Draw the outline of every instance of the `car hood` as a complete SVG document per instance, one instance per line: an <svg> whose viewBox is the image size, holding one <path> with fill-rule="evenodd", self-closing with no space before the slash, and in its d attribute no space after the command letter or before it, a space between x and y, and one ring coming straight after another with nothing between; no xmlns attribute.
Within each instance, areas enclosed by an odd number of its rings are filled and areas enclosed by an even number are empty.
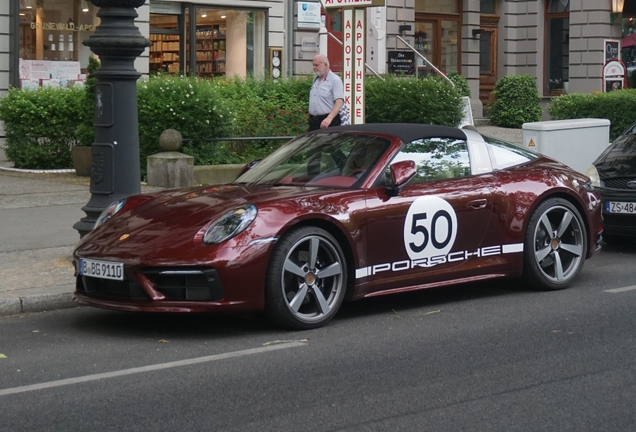
<svg viewBox="0 0 636 432"><path fill-rule="evenodd" d="M243 243L252 239L274 235L287 220L296 217L300 214L320 212L330 193L336 195L343 194L360 193L355 191L329 188L308 188L285 186L267 186L224 185L218 186L166 191L138 197L142 203L128 210L126 208L85 237L78 245L77 250L91 251L106 251L160 248L164 250L192 248L194 238L201 229L234 208L246 204L254 204L260 212L255 223L249 229L249 236L244 236ZM232 243L240 246L242 241Z"/></svg>
<svg viewBox="0 0 636 432"><path fill-rule="evenodd" d="M636 134L620 135L595 161L594 163L601 178L624 177L636 176Z"/></svg>

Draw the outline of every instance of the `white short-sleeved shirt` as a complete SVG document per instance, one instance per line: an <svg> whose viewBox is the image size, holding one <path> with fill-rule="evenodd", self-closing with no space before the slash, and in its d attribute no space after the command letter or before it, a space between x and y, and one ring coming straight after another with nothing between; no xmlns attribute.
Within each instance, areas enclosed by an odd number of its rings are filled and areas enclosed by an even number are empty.
<svg viewBox="0 0 636 432"><path fill-rule="evenodd" d="M318 77L315 78L310 91L309 102L309 107L308 111L310 115L325 115L330 113L337 99L344 99L344 93L342 80L335 74L330 69L324 80L320 81Z"/></svg>

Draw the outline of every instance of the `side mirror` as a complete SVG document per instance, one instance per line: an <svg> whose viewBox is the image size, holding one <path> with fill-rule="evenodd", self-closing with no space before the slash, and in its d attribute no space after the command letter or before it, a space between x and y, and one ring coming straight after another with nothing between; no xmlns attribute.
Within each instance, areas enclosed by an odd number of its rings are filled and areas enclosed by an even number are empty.
<svg viewBox="0 0 636 432"><path fill-rule="evenodd" d="M394 163L390 167L390 172L391 176L390 183L387 187L387 192L390 196L394 196L398 195L400 188L409 182L416 174L416 166L414 161L409 160Z"/></svg>
<svg viewBox="0 0 636 432"><path fill-rule="evenodd" d="M253 168L253 167L259 163L262 159L256 159L247 163L240 171L237 176L237 178L244 174L246 172Z"/></svg>

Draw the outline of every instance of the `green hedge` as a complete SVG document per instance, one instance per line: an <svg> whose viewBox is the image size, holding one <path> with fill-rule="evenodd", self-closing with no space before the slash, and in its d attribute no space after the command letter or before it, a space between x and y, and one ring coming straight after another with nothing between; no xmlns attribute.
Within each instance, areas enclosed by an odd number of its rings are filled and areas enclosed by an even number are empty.
<svg viewBox="0 0 636 432"><path fill-rule="evenodd" d="M467 79L463 76L456 72L452 72L448 74L448 78L453 82L457 91L459 92L460 96L470 97L472 93Z"/></svg>
<svg viewBox="0 0 636 432"><path fill-rule="evenodd" d="M195 164L204 164L226 162L218 146L205 139L228 136L232 119L228 104L220 98L213 81L189 77L182 77L171 75L159 75L139 82L137 87L138 99L140 156L142 173L146 172L146 157L161 151L158 143L160 134L167 129L174 129L180 132L183 137L187 139L180 151L194 157Z"/></svg>
<svg viewBox="0 0 636 432"><path fill-rule="evenodd" d="M305 77L275 81L267 80L257 80L251 77L246 79L237 78L216 80L217 90L221 98L229 102L233 120L229 132L226 136L237 137L258 137L295 136L306 132L308 119L307 106L312 79ZM242 141L223 143L224 147L229 155L242 160L254 159L266 156L285 142L284 140L262 140L258 141Z"/></svg>
<svg viewBox="0 0 636 432"><path fill-rule="evenodd" d="M610 140L614 140L621 133L636 120L636 89L625 89L623 90L604 93L590 94L579 94L575 93L560 96L552 100L548 107L548 111L552 118L556 120L587 118L597 118L610 120Z"/></svg>
<svg viewBox="0 0 636 432"><path fill-rule="evenodd" d="M457 126L463 118L463 112L461 94L443 78L428 78L424 79L412 78L400 78L388 75L384 80L374 77L366 78L365 91L366 102L365 107L366 123L375 123L399 122L408 123L421 123L452 126Z"/></svg>
<svg viewBox="0 0 636 432"><path fill-rule="evenodd" d="M43 88L36 91L25 91L17 89L11 89L0 101L0 118L4 122L6 141L5 153L8 159L14 162L15 167L19 168L42 169L53 169L72 168L71 153L71 146L77 144L76 129L79 120L82 116L84 90L79 88L71 89Z"/></svg>
<svg viewBox="0 0 636 432"><path fill-rule="evenodd" d="M531 76L527 75L516 75L503 77L497 81L493 93L494 99L490 107L490 117L494 124L501 127L520 128L524 122L535 122L541 120L541 110L539 103L541 96L538 92L535 79Z"/></svg>
<svg viewBox="0 0 636 432"><path fill-rule="evenodd" d="M308 76L276 81L267 80L218 78L213 80L171 75L157 75L137 82L141 171L145 173L147 156L160 152L158 141L161 132L169 128L178 130L186 140L181 151L194 157L197 164L239 163L267 155L285 141L275 140L215 142L211 139L225 137L254 137L295 136L306 132L308 118L307 107L312 78ZM93 137L91 126L93 108L89 101L93 99L92 86L88 85L85 90L51 88L34 91L12 89L0 102L0 119L5 122L7 148L6 155L18 168L67 168L71 166L70 147L74 145L90 144ZM455 126L462 120L461 86L454 88L443 78L397 78L389 76L384 80L372 77L366 79L366 119L368 123L389 122L425 123Z"/></svg>

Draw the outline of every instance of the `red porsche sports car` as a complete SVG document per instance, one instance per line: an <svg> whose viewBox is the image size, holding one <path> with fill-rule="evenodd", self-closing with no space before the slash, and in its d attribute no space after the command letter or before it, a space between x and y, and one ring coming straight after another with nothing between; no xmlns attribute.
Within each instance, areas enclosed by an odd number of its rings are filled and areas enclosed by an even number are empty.
<svg viewBox="0 0 636 432"><path fill-rule="evenodd" d="M275 322L296 330L322 326L334 317L344 299L352 300L399 292L502 277L520 278L538 289L556 290L567 287L582 270L584 261L598 250L603 228L599 195L590 184L589 178L556 161L470 130L418 124L366 124L325 129L298 136L229 184L207 186L137 195L114 203L101 214L93 231L81 240L73 253L77 274L76 300L82 304L125 311L226 313L264 310Z"/></svg>

